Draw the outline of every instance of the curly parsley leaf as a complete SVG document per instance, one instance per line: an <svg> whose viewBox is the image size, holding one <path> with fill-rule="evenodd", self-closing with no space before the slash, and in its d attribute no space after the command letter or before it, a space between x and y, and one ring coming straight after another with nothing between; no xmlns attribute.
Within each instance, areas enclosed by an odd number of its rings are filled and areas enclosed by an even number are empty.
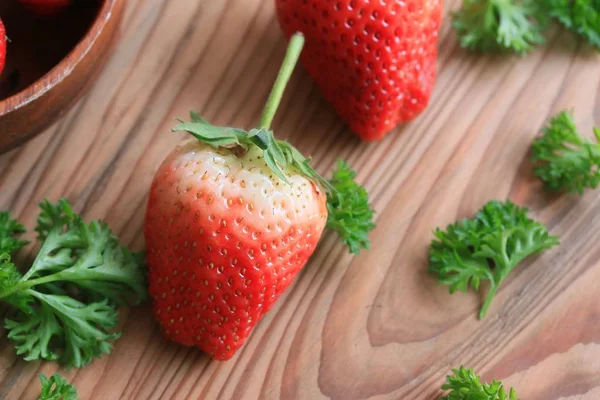
<svg viewBox="0 0 600 400"><path fill-rule="evenodd" d="M490 287L485 302L480 312L480 318L484 317L501 283L520 262L531 255L553 247L559 244L558 238L549 234L545 226L529 218L526 209L509 202L489 201L476 215L474 219L464 219L448 226L445 232L438 228L435 232L436 237L432 242L430 248L430 262L429 271L437 276L439 283L449 285L450 294L459 291L465 292L470 288L478 290L482 281L489 281Z"/></svg>
<svg viewBox="0 0 600 400"><path fill-rule="evenodd" d="M53 273L51 281L69 282L75 284L80 293L88 297L95 297L99 295L119 305L127 304L129 298L136 304L146 297L145 275L142 267L143 257L141 253L135 254L120 245L117 237L113 235L108 225L100 221L93 221L87 224L79 216L74 214L66 199L54 204L47 201L40 204L41 211L36 229L43 243L37 257L29 271L25 274L25 278L35 278L49 272Z"/></svg>
<svg viewBox="0 0 600 400"><path fill-rule="evenodd" d="M42 302L34 313L18 313L14 315L14 319L8 318L5 321L5 327L8 331L8 339L12 340L15 344L16 351L18 355L24 355L24 359L27 361L42 359L53 361L57 360L61 357L55 350L55 346L50 342L56 337L63 339L63 329L59 322L53 309ZM60 340L61 345L65 340Z"/></svg>
<svg viewBox="0 0 600 400"><path fill-rule="evenodd" d="M534 141L532 148L532 160L535 164L534 174L542 179L548 188L552 190L564 190L568 192L582 194L586 188L597 188L600 183L600 128L595 128L596 143L582 138L579 134L573 118L573 114L569 111L563 111L551 119L548 124L543 130L543 135Z"/></svg>
<svg viewBox="0 0 600 400"><path fill-rule="evenodd" d="M87 304L68 296L32 292L34 296L40 301L41 307L34 315L19 314L13 319L6 319L5 326L9 331L8 338L15 342L18 355L24 355L25 360L30 361L39 359L56 360L68 367L80 367L92 361L94 357L99 357L103 354L109 354L112 348L111 341L119 338L120 332L111 332L118 322L118 309L106 301ZM61 348L57 350L55 343L61 343Z"/></svg>
<svg viewBox="0 0 600 400"><path fill-rule="evenodd" d="M10 255L7 253L0 253L0 292L6 292L20 282L21 274L16 267L11 261ZM33 310L31 306L33 299L28 293L21 291L16 291L5 296L2 300L7 303L27 314L33 313Z"/></svg>
<svg viewBox="0 0 600 400"><path fill-rule="evenodd" d="M600 0L547 0L547 6L552 17L556 18L568 29L574 32L587 40L592 45L600 50Z"/></svg>
<svg viewBox="0 0 600 400"><path fill-rule="evenodd" d="M19 236L26 232L25 228L16 220L11 218L10 212L0 212L0 253L12 253L20 249L28 243L28 242L19 240Z"/></svg>
<svg viewBox="0 0 600 400"><path fill-rule="evenodd" d="M0 264L0 299L13 305L18 310L5 321L9 339L15 342L18 354L22 354L27 361L40 359L57 360L67 367L81 367L111 350L112 342L121 335L113 330L117 324L118 306L139 302L145 298L145 278L142 268L142 257L119 245L118 241L106 224L96 221L86 224L71 208L66 199L55 203L45 201L40 205L41 211L36 229L41 246L37 256L28 271L22 276L8 260L4 259L4 264Z"/></svg>
<svg viewBox="0 0 600 400"><path fill-rule="evenodd" d="M441 397L440 400L518 400L515 390L512 387L507 394L504 385L500 382L495 380L490 384L482 383L480 376L477 376L472 369L468 369L462 366L458 369L453 369L453 375L446 376L446 383L442 386L442 390L447 391L451 391L446 395Z"/></svg>
<svg viewBox="0 0 600 400"><path fill-rule="evenodd" d="M351 253L358 254L361 249L369 249L370 245L368 234L375 226L373 220L374 212L369 203L368 195L364 187L360 186L355 180L356 172L349 167L344 161L339 160L337 168L329 182L332 188L327 200L328 216L327 227L336 231L349 248Z"/></svg>
<svg viewBox="0 0 600 400"><path fill-rule="evenodd" d="M537 0L463 0L462 9L452 14L452 24L458 35L461 46L476 51L513 51L519 53L525 53L531 50L534 46L544 43L543 31L547 28L548 18L541 1Z"/></svg>
<svg viewBox="0 0 600 400"><path fill-rule="evenodd" d="M49 379L43 374L41 373L37 375L40 379L42 387L40 396L38 400L79 400L76 388L68 383L62 376L57 373L53 374Z"/></svg>

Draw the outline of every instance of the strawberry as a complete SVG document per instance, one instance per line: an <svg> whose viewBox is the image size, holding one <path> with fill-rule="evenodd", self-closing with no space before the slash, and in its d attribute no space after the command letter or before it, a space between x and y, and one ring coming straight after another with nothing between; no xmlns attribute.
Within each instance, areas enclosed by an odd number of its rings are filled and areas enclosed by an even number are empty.
<svg viewBox="0 0 600 400"><path fill-rule="evenodd" d="M442 0L276 0L276 9L281 26L288 36L300 30L306 37L306 50L302 56L303 64L326 98L352 130L365 140L379 140L400 123L412 120L427 107L436 76L437 44L442 12Z"/></svg>
<svg viewBox="0 0 600 400"><path fill-rule="evenodd" d="M39 15L44 16L51 16L56 14L60 12L69 6L72 2L72 0L19 0L25 7Z"/></svg>
<svg viewBox="0 0 600 400"><path fill-rule="evenodd" d="M6 55L6 34L5 27L1 19L0 20L0 74L1 74L3 70L5 65Z"/></svg>
<svg viewBox="0 0 600 400"><path fill-rule="evenodd" d="M150 190L144 229L146 243L150 294L153 299L153 314L168 338L186 346L197 346L218 360L229 359L244 342L256 324L292 282L312 254L326 225L337 230L353 252L369 246L367 234L374 226L372 222L373 211L369 206L366 191L353 181L354 173L341 161L332 181L326 181L311 168L307 159L289 143L274 139L269 127L302 47L303 35L297 35L292 38L284 63L266 107L259 128L248 131L213 126L195 114L191 113L191 122L183 122L173 129L187 132L194 136L179 145L159 167Z"/></svg>

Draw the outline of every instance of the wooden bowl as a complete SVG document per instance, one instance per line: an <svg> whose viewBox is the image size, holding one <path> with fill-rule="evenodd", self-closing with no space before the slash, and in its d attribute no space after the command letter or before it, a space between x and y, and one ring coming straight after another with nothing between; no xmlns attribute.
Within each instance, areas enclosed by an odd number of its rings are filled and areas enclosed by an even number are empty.
<svg viewBox="0 0 600 400"><path fill-rule="evenodd" d="M0 16L5 24L9 40L7 52L7 64L0 78L0 153L10 150L41 132L66 113L83 93L87 85L92 82L107 58L108 49L117 31L119 22L124 10L124 0L94 0L76 1L68 9L53 17L37 17L19 4L17 0L1 0Z"/></svg>

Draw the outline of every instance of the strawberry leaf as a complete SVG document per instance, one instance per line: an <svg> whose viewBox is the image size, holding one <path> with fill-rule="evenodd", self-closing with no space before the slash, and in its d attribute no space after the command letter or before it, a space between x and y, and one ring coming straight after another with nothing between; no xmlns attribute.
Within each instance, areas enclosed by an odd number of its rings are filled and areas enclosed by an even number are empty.
<svg viewBox="0 0 600 400"><path fill-rule="evenodd" d="M203 124L210 125L205 119L200 116L197 112L191 111L190 114L190 118L193 123L201 123Z"/></svg>
<svg viewBox="0 0 600 400"><path fill-rule="evenodd" d="M243 145L241 144L239 135L240 131L231 128L214 126L204 122L184 122L172 128L173 132L184 131L189 133L200 141L216 148L219 147L230 147Z"/></svg>
<svg viewBox="0 0 600 400"><path fill-rule="evenodd" d="M287 178L271 152L265 151L264 154L264 160L267 165L273 172L277 177L287 184L291 184L289 180Z"/></svg>

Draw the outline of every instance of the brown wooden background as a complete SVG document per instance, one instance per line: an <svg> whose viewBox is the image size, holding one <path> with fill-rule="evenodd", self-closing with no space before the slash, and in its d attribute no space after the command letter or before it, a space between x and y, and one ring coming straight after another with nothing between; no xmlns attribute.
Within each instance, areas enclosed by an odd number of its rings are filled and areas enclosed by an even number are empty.
<svg viewBox="0 0 600 400"><path fill-rule="evenodd" d="M600 399L600 191L583 197L547 195L532 176L527 149L548 116L566 108L575 108L577 121L587 135L600 119L600 57L569 35L553 29L548 44L526 58L471 55L460 49L446 19L441 33L439 78L430 108L422 117L377 144L361 143L348 132L319 94L302 69L296 71L274 126L278 134L314 156L315 167L325 174L341 156L359 170L359 179L367 185L378 214L372 250L353 259L331 233L326 235L311 262L256 330L245 347L230 362L212 362L198 351L163 341L146 305L122 312L124 334L112 354L85 368L62 373L78 387L82 399L403 399L437 399L439 386L450 369L463 363L515 387L523 400ZM33 227L40 199L66 197L88 218L104 218L125 241L138 249L144 245L141 233L147 190L156 166L181 137L169 132L175 118L195 109L214 123L250 127L256 123L286 47L273 13L273 0L130 0L120 38L106 69L87 96L61 121L28 144L0 157L0 209L12 209L28 227ZM563 246L527 263L508 278L484 322L475 319L481 298L475 293L450 295L426 273L427 248L434 228L475 212L487 199L508 197L532 208L533 214L562 236ZM34 399L39 393L36 372L53 373L55 364L20 361L7 339L0 340L0 399ZM446 14L460 2L446 1Z"/></svg>

